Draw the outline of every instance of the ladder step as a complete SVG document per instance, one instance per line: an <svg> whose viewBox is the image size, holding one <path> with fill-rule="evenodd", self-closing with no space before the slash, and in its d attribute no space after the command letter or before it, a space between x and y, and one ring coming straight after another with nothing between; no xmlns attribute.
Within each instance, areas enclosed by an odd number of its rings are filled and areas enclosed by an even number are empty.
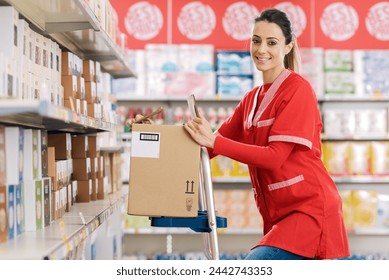
<svg viewBox="0 0 389 280"><path fill-rule="evenodd" d="M208 224L208 218L207 211L198 211L198 217L183 218L185 217L150 217L151 222L151 226L156 227L170 227L189 228L196 232L211 232L211 229ZM217 228L227 228L227 219L223 217L216 216L216 220Z"/></svg>

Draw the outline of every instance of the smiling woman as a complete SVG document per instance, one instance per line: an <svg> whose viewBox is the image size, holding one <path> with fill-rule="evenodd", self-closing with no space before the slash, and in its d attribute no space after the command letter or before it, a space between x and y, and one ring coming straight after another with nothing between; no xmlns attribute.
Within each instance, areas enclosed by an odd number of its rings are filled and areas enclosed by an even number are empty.
<svg viewBox="0 0 389 280"><path fill-rule="evenodd" d="M298 46L289 20L285 13L276 9L269 9L262 12L260 16L255 18L251 39L251 56L258 70L262 72L264 84L247 92L235 109L232 115L228 117L214 134L206 118L201 115L186 123L184 127L195 141L201 145L207 147L211 157L222 155L248 165L256 204L264 222L263 237L248 254L247 259L329 259L349 256L348 240L343 219L342 202L336 186L327 172L321 159L321 137L322 123L315 93L308 81L298 74Z"/></svg>
<svg viewBox="0 0 389 280"><path fill-rule="evenodd" d="M280 13L263 12L261 15L255 18L255 22L253 30L250 49L252 57L257 69L263 72L264 84L269 83L275 80L275 79L284 68L288 68L295 72L299 73L299 59L300 61L296 37L292 32L290 24L288 24L288 19Z"/></svg>

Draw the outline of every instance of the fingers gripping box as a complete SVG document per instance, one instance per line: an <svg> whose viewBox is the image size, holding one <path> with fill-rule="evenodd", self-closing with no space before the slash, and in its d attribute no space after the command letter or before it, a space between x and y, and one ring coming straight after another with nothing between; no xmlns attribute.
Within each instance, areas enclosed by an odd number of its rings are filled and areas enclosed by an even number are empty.
<svg viewBox="0 0 389 280"><path fill-rule="evenodd" d="M128 214L132 215L149 216L182 217L194 217L198 215L198 199L200 156L200 147L190 136L185 130L183 126L171 125L162 125L134 124L132 128L132 138L130 160L129 195L128 204Z"/></svg>

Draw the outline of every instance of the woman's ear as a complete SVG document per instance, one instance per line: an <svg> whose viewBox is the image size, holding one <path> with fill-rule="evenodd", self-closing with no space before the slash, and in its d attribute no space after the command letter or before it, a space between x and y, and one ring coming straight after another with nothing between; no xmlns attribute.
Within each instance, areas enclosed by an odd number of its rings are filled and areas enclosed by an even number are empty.
<svg viewBox="0 0 389 280"><path fill-rule="evenodd" d="M294 42L293 39L290 43L285 46L285 55L289 54L291 50L292 50L294 45Z"/></svg>

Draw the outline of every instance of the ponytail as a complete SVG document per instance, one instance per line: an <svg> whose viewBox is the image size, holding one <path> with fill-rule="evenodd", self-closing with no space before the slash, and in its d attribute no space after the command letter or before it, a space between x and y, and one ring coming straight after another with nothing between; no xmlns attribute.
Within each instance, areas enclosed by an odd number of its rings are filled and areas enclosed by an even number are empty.
<svg viewBox="0 0 389 280"><path fill-rule="evenodd" d="M284 61L284 65L285 67L290 69L295 72L298 73L300 72L300 68L301 60L299 49L297 42L297 39L295 35L291 35L293 36L292 40L293 44L293 46L290 52L285 56Z"/></svg>

